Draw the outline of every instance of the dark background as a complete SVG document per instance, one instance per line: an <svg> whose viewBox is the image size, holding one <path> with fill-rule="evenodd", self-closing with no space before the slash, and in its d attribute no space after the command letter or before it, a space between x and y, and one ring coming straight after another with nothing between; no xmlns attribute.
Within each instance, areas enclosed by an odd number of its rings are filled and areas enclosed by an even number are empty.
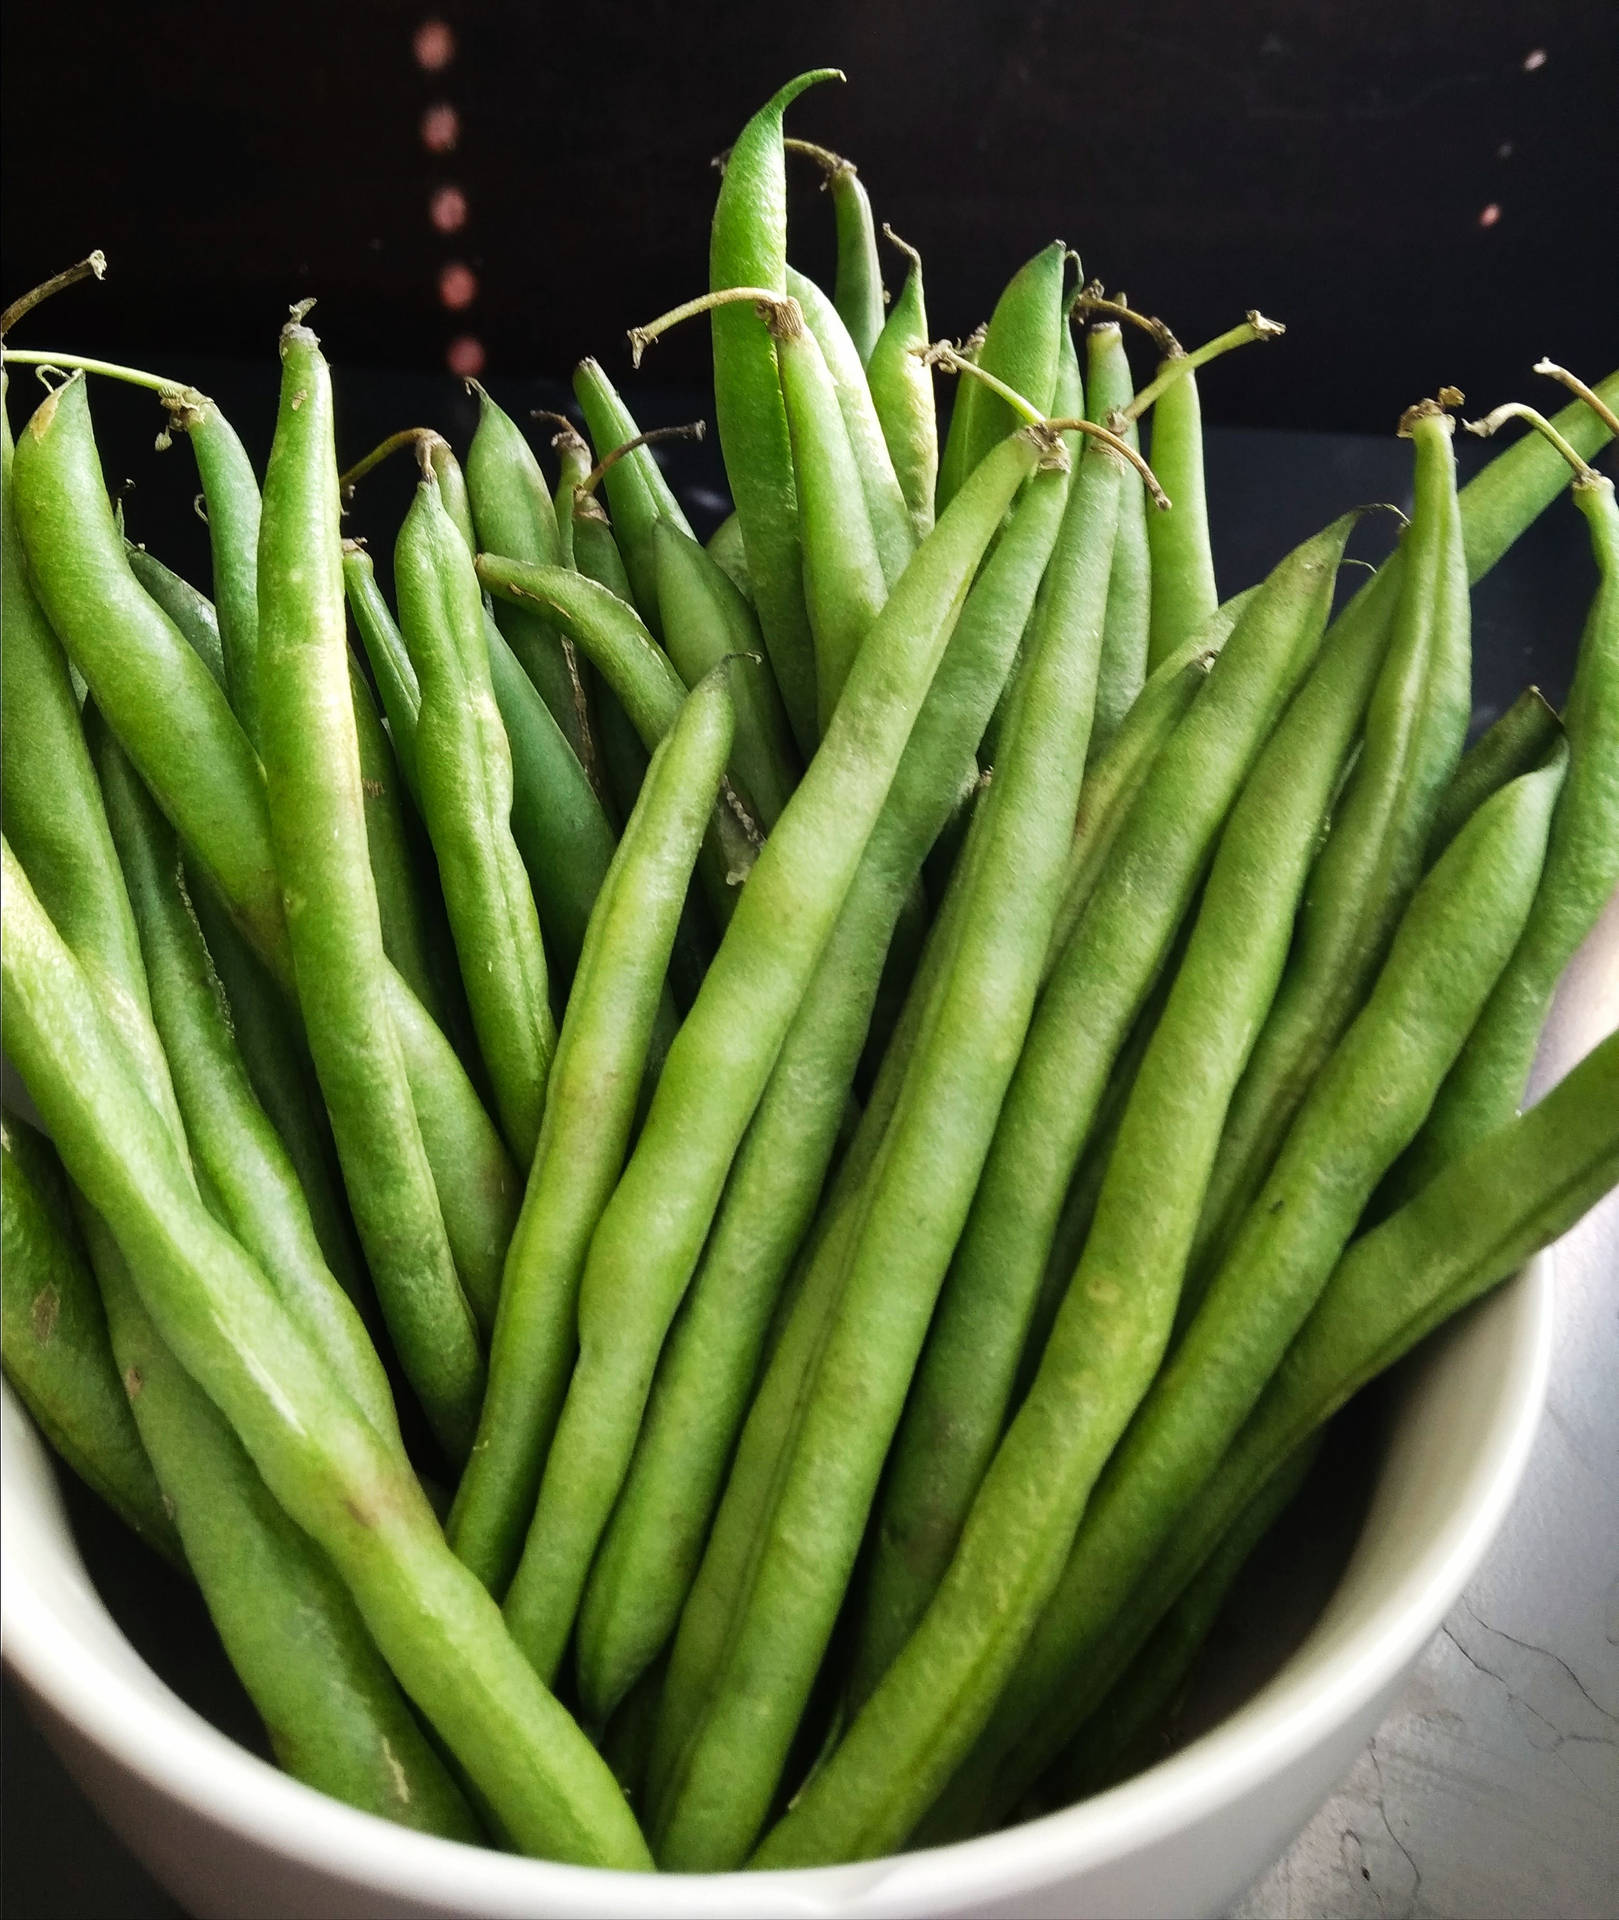
<svg viewBox="0 0 1619 1920"><path fill-rule="evenodd" d="M879 214L925 251L933 329L959 335L975 326L1014 267L1054 234L1194 343L1256 306L1291 325L1281 347L1234 356L1202 383L1213 421L1387 432L1403 404L1450 381L1483 406L1534 385L1526 369L1542 353L1596 374L1614 361L1614 207L1619 204L1619 12L1611 0L1271 0L1271 4L1114 0L822 0L812 5L656 0L642 6L311 0L256 4L7 7L3 88L4 286L11 294L99 244L113 263L108 287L30 323L17 342L94 347L184 374L190 355L267 355L288 300L319 296L319 327L338 362L427 371L461 335L481 344L491 376L562 375L587 350L626 372L623 329L703 287L714 156L776 84L805 66L843 65L850 84L818 88L793 109L789 128L857 159ZM799 162L793 251L811 273L829 264L830 213ZM699 329L659 349L658 380L704 383L704 340ZM454 57L424 69L414 39L427 18L450 27ZM459 134L451 151L426 150L421 120L433 106L453 107ZM437 232L428 204L447 185L465 196L465 225ZM470 305L446 311L439 276L460 265L477 281Z"/></svg>

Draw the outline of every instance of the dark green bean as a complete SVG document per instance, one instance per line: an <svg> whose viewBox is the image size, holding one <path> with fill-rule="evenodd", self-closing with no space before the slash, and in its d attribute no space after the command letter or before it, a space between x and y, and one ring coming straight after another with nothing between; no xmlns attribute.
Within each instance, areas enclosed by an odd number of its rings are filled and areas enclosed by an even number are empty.
<svg viewBox="0 0 1619 1920"><path fill-rule="evenodd" d="M54 1450L135 1532L177 1566L185 1565L179 1539L137 1432L109 1342L105 1313L72 1216L60 1163L48 1141L7 1111L0 1119L0 1225L3 1229L3 1355L6 1375Z"/></svg>
<svg viewBox="0 0 1619 1920"><path fill-rule="evenodd" d="M1437 859L1478 806L1503 785L1541 762L1559 737L1562 729L1556 713L1535 687L1529 687L1512 703L1463 755L1439 803L1425 855L1428 865Z"/></svg>
<svg viewBox="0 0 1619 1920"><path fill-rule="evenodd" d="M128 552L131 571L154 601L172 621L205 664L222 691L228 691L218 616L211 601L142 547L130 545Z"/></svg>

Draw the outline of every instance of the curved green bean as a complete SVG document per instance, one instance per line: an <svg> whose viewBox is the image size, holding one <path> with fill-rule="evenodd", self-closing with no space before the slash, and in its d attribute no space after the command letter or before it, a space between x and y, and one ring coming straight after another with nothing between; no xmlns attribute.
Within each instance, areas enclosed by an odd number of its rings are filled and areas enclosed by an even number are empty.
<svg viewBox="0 0 1619 1920"><path fill-rule="evenodd" d="M222 691L228 691L222 642L217 614L212 602L143 547L128 546L129 564L136 579L177 628L208 669Z"/></svg>
<svg viewBox="0 0 1619 1920"><path fill-rule="evenodd" d="M888 239L909 258L908 274L866 362L867 381L872 401L918 541L932 529L939 458L937 423L932 377L919 355L929 343L921 255L885 226Z"/></svg>
<svg viewBox="0 0 1619 1920"><path fill-rule="evenodd" d="M706 819L729 752L733 722L724 670L717 670L689 694L674 727L654 755L643 790L601 894L553 1065L546 1115L508 1260L479 1431L447 1525L450 1544L498 1598L518 1564L575 1353L577 1293L592 1233L623 1166L675 931ZM520 1580L508 1599L515 1618L526 1609Z"/></svg>
<svg viewBox="0 0 1619 1920"><path fill-rule="evenodd" d="M783 144L814 159L823 168L823 188L832 198L836 236L835 309L863 364L869 360L884 323L885 295L877 252L875 226L869 198L854 163L810 142L789 139Z"/></svg>

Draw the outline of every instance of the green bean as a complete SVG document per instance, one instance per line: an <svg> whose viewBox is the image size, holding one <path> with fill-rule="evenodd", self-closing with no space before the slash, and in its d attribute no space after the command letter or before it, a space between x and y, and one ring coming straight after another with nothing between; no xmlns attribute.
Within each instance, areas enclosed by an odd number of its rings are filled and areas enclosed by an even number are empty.
<svg viewBox="0 0 1619 1920"><path fill-rule="evenodd" d="M964 1396L981 1409L972 1444L993 1443L1063 1200L1114 1062L1179 926L1223 821L1267 735L1319 645L1339 558L1353 520L1348 516L1288 555L1250 602L1191 710L1160 754L1114 842L1083 914L1048 983L1000 1114L997 1133L947 1284L924 1372L933 1406L944 1406L945 1381L962 1379L965 1354L979 1341ZM922 1451L914 1469L925 1482L935 1477Z"/></svg>
<svg viewBox="0 0 1619 1920"><path fill-rule="evenodd" d="M83 975L45 917L7 842L1 842L5 930L1 944L3 1037L81 1190L114 1231L148 1314L177 1359L229 1422L277 1503L331 1560L383 1656L519 1848L574 1861L624 1867L645 1865L646 1851L609 1772L503 1633L495 1605L452 1554L402 1452L378 1435L277 1300L254 1263L200 1206L172 1140L150 1108ZM266 736L273 740L274 618L263 626ZM273 530L280 478L273 458L265 519ZM336 588L334 527L330 589Z"/></svg>
<svg viewBox="0 0 1619 1920"><path fill-rule="evenodd" d="M689 694L674 727L658 749L600 897L554 1062L545 1120L508 1261L479 1432L448 1523L450 1545L499 1598L516 1568L574 1359L576 1299L590 1238L622 1168L678 918L707 815L728 755L733 722L723 669ZM508 1600L514 1621L525 1616L520 1580Z"/></svg>
<svg viewBox="0 0 1619 1920"><path fill-rule="evenodd" d="M764 656L757 622L747 602L697 542L668 521L655 523L652 541L667 650L683 681L692 686L724 658L736 714L735 771L766 832L775 824L800 776L797 752L780 698Z"/></svg>
<svg viewBox="0 0 1619 1920"><path fill-rule="evenodd" d="M1162 484L1176 505L1171 513L1148 519L1150 562L1148 671L1154 668L1206 622L1219 603L1208 524L1200 403L1195 374L1189 372L1165 390L1154 405L1149 453Z"/></svg>
<svg viewBox="0 0 1619 1920"><path fill-rule="evenodd" d="M556 510L536 457L516 423L479 387L479 423L467 453L465 477L477 533L472 550L485 549L552 566L563 559ZM588 766L590 754L574 669L559 634L529 608L505 603L497 610L497 624L580 760Z"/></svg>
<svg viewBox="0 0 1619 1920"><path fill-rule="evenodd" d="M818 731L824 735L851 664L886 599L889 586L861 483L861 468L840 411L825 358L796 301L790 297L766 311L766 324L775 345L798 490L799 536L803 554L804 593L814 645Z"/></svg>
<svg viewBox="0 0 1619 1920"><path fill-rule="evenodd" d="M262 1267L284 1305L373 1424L386 1436L397 1432L391 1389L362 1322L327 1268L292 1164L255 1095L232 1033L228 1009L185 888L176 836L146 793L121 750L103 728L93 746L108 814L140 936L154 1023L168 1061L186 1137L209 1198L219 1202L219 1216Z"/></svg>
<svg viewBox="0 0 1619 1920"><path fill-rule="evenodd" d="M662 638L662 623L657 594L656 568L651 545L653 528L666 519L688 535L692 530L650 447L641 444L624 455L607 470L604 480L612 510L618 548L634 590L632 601L655 634ZM588 357L576 366L572 386L596 447L606 452L638 439L641 430L598 362Z"/></svg>
<svg viewBox="0 0 1619 1920"><path fill-rule="evenodd" d="M371 1293L344 1193L335 1146L299 1019L212 892L186 875L187 891L227 1003L231 1029L257 1099L272 1122L293 1165L328 1269L358 1304Z"/></svg>
<svg viewBox="0 0 1619 1920"><path fill-rule="evenodd" d="M505 1135L520 1166L528 1166L537 1142L547 1076L555 1044L545 955L537 909L510 827L512 785L510 749L493 694L480 595L471 553L443 507L437 481L430 476L421 482L396 544L395 569L401 624L422 691L415 749L426 823L433 842L475 1026Z"/></svg>
<svg viewBox="0 0 1619 1920"><path fill-rule="evenodd" d="M1147 501L1142 489L1130 485L1122 495L1098 685L1093 737L1098 747L1104 746L1122 723L1146 679L1149 650L1151 587ZM1086 390L1090 418L1106 425L1111 414L1128 406L1134 393L1120 325L1110 321L1087 328ZM1130 444L1139 448L1138 430L1132 421L1123 431ZM1179 507L1180 497L1161 475L1160 480Z"/></svg>
<svg viewBox="0 0 1619 1920"><path fill-rule="evenodd" d="M859 492L865 499L884 579L891 587L914 550L918 536L890 454L861 355L834 305L813 281L789 265L786 278L787 293L798 300L806 324L822 352L857 466Z"/></svg>
<svg viewBox="0 0 1619 1920"><path fill-rule="evenodd" d="M1319 1438L1313 1437L1294 1450L1246 1506L1189 1585L1047 1775L1040 1796L1052 1807L1075 1803L1141 1771L1162 1755L1167 1720L1186 1691L1188 1680L1235 1583L1259 1543L1300 1492L1319 1453Z"/></svg>
<svg viewBox="0 0 1619 1920"><path fill-rule="evenodd" d="M1431 401L1401 422L1417 446L1414 517L1402 543L1398 595L1388 652L1367 712L1365 739L1305 895L1292 956L1233 1100L1190 1261L1193 1301L1258 1189L1304 1093L1359 1004L1418 876L1439 798L1456 769L1470 712L1469 614L1449 422Z"/></svg>
<svg viewBox="0 0 1619 1920"><path fill-rule="evenodd" d="M6 1376L55 1451L138 1535L177 1566L185 1565L179 1539L137 1432L110 1347L105 1314L70 1210L61 1167L49 1142L7 1111L0 1119L0 1224L3 1228L3 1352Z"/></svg>
<svg viewBox="0 0 1619 1920"><path fill-rule="evenodd" d="M375 577L374 562L361 544L346 539L341 550L345 595L377 687L400 771L415 804L421 808L415 745L420 706L420 687L409 653Z"/></svg>
<svg viewBox="0 0 1619 1920"><path fill-rule="evenodd" d="M803 594L792 455L773 342L750 313L726 306L713 311L715 417L730 486L743 536L753 595L767 649L801 752L812 753L817 740L814 658ZM718 195L710 243L710 287L756 286L780 293L785 289L786 196L782 120L786 108L810 85L842 74L820 69L790 80L746 125L730 152Z"/></svg>
<svg viewBox="0 0 1619 1920"><path fill-rule="evenodd" d="M1195 939L1134 1090L1088 1240L1035 1380L980 1488L948 1570L925 1614L853 1726L760 1853L760 1864L871 1857L901 1844L987 1721L1034 1624L1059 1583L1106 1619L1235 1432L1327 1275L1377 1178L1412 1132L1512 944L1531 897L1560 770L1518 782L1489 807L1418 894L1372 998L1316 1086L1179 1360L1144 1400L1171 1329L1180 1267L1195 1219L1197 1173L1211 1158L1222 1101L1207 1099L1188 1039L1207 1013L1209 971ZM1233 1017L1211 1051L1240 1051L1253 1022ZM1165 1198L1159 1180L1187 1156L1186 1190ZM1235 1062L1210 1065L1215 1088L1233 1084ZM1261 971L1273 982L1281 952Z"/></svg>
<svg viewBox="0 0 1619 1920"><path fill-rule="evenodd" d="M1318 1301L1231 1448L1112 1629L1081 1664L1068 1660L1069 1624L1059 1598L1049 1606L1024 1654L1014 1684L1026 1710L999 1712L925 1829L930 1839L968 1831L1005 1810L1066 1742L1265 1481L1306 1437L1370 1379L1394 1363L1434 1326L1517 1270L1526 1257L1556 1239L1619 1179L1619 1034L1602 1041L1540 1104L1483 1139L1342 1256Z"/></svg>
<svg viewBox="0 0 1619 1920"><path fill-rule="evenodd" d="M739 520L733 510L720 524L708 541L706 550L752 607L754 597Z"/></svg>
<svg viewBox="0 0 1619 1920"><path fill-rule="evenodd" d="M917 539L922 539L932 529L939 457L936 414L932 378L920 355L929 343L920 254L885 226L885 234L910 260L907 278L868 357L867 376L870 394Z"/></svg>
<svg viewBox="0 0 1619 1920"><path fill-rule="evenodd" d="M496 596L541 605L590 658L623 707L649 754L673 724L686 690L679 675L632 608L594 580L561 568L532 566L500 556L480 554L476 563L478 579ZM744 820L724 799L716 805L698 869L709 904L723 924L735 912L740 885L750 872L757 850Z"/></svg>
<svg viewBox="0 0 1619 1920"><path fill-rule="evenodd" d="M994 1120L1032 1010L1081 781L1122 466L1109 444L1089 449L1074 478L1052 566L1056 579L1019 685L1006 747L977 826L976 870L964 896L959 947L938 982L931 1028L914 1053L864 1201L837 1307L803 1393L797 1427L779 1466L779 1490L704 1711L662 1779L653 1843L660 1862L687 1871L739 1864L762 1825L837 1614L923 1338L993 1133ZM863 1411L858 1424L847 1419L852 1394Z"/></svg>
<svg viewBox="0 0 1619 1920"><path fill-rule="evenodd" d="M217 613L211 601L141 546L128 547L129 564L136 579L177 628L209 670L220 690L228 692L222 643Z"/></svg>
<svg viewBox="0 0 1619 1920"><path fill-rule="evenodd" d="M1511 1116L1525 1092L1546 1013L1558 979L1619 883L1619 515L1612 482L1586 468L1574 479L1574 500L1587 519L1600 579L1583 634L1563 723L1570 754L1569 776L1555 814L1545 873L1525 935L1438 1097L1420 1138L1397 1176L1407 1193L1451 1159Z"/></svg>
<svg viewBox="0 0 1619 1920"><path fill-rule="evenodd" d="M558 457L559 468L557 489L554 497L560 557L563 565L574 566L573 531L579 495L592 473L594 458L589 444L565 416L537 410L530 414L531 419L546 419L557 425L558 430L552 437L551 444Z"/></svg>
<svg viewBox="0 0 1619 1920"><path fill-rule="evenodd" d="M1540 512L1568 486L1571 473L1562 454L1539 435L1531 434L1494 457L1460 492L1462 527L1469 582L1475 583L1487 574ZM1551 423L1581 459L1590 460L1611 440L1612 434L1597 413L1578 399L1551 417ZM1619 406L1619 374L1617 370L1596 385L1595 395L1610 408Z"/></svg>
<svg viewBox="0 0 1619 1920"><path fill-rule="evenodd" d="M982 552L1024 478L1054 453L1050 432L1032 428L1011 437L982 467L955 512L920 549L862 648L822 747L762 851L702 988L671 1048L637 1146L595 1232L580 1291L580 1354L553 1446L551 1466L573 1495L567 1538L552 1549L543 1497L527 1550L545 1562L518 1575L539 1603L532 1618L516 1624L523 1641L553 1662L562 1649L597 1541L627 1470L658 1353L702 1249L732 1160L841 905Z"/></svg>
<svg viewBox="0 0 1619 1920"><path fill-rule="evenodd" d="M1154 670L1121 726L1094 758L1081 791L1061 903L1053 928L1047 967L1052 966L1074 931L1116 834L1164 744L1195 699L1221 650L1256 589L1248 589L1223 604L1199 634Z"/></svg>
<svg viewBox="0 0 1619 1920"><path fill-rule="evenodd" d="M124 746L255 947L266 954L282 983L290 983L291 969L276 866L264 817L262 774L251 744L207 670L133 577L105 490L90 422L84 375L76 374L44 398L22 433L13 464L16 520L41 608Z"/></svg>
<svg viewBox="0 0 1619 1920"><path fill-rule="evenodd" d="M1069 251L1061 241L1054 241L1020 269L1000 296L975 361L1043 411L1050 407L1054 396L1062 331L1066 328L1062 294ZM970 382L956 395L939 469L936 506L942 511L989 448L1016 424L1011 407L996 394Z"/></svg>
<svg viewBox="0 0 1619 1920"><path fill-rule="evenodd" d="M884 323L885 297L871 205L854 163L808 141L788 140L785 147L812 157L823 170L823 188L832 198L837 244L834 296L836 311L863 363L868 363Z"/></svg>
<svg viewBox="0 0 1619 1920"><path fill-rule="evenodd" d="M1463 755L1450 782L1441 796L1425 853L1425 862L1431 865L1481 803L1502 786L1542 761L1563 731L1556 713L1535 687L1526 688Z"/></svg>
<svg viewBox="0 0 1619 1920"><path fill-rule="evenodd" d="M789 1263L808 1229L830 1162L893 929L928 844L933 840L1006 675L1057 532L1070 480L1067 472L1036 474L962 609L850 888L737 1155L703 1257L659 1365L635 1455L587 1586L578 1629L579 1684L591 1712L605 1713L669 1637L692 1581Z"/></svg>
<svg viewBox="0 0 1619 1920"><path fill-rule="evenodd" d="M367 858L344 624L337 474L333 455L330 375L313 334L295 319L282 333L282 397L266 480L261 538L259 688L269 820L289 908L287 928L296 963L298 999L377 1294L405 1370L441 1440L453 1455L470 1445L484 1379L475 1326L457 1276L394 1025L381 990L388 974Z"/></svg>

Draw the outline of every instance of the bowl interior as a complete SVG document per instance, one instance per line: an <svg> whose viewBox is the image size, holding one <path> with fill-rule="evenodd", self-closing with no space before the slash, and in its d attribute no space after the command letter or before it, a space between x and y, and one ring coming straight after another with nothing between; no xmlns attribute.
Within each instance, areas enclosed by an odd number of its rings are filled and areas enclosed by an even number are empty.
<svg viewBox="0 0 1619 1920"><path fill-rule="evenodd" d="M408 1833L304 1789L247 1747L254 1719L228 1674L205 1688L206 1719L140 1653L162 1647L157 1625L195 1597L110 1523L99 1532L88 1495L71 1499L89 1550L82 1553L48 1453L8 1389L3 1408L4 1635L6 1657L26 1686L112 1764L250 1846L289 1856L410 1911L503 1915L561 1912L583 1915L906 1913L958 1910L1069 1880L1137 1854L1289 1768L1387 1687L1420 1651L1476 1567L1516 1488L1543 1400L1551 1331L1550 1258L1543 1256L1402 1367L1373 1408L1346 1423L1333 1457L1230 1610L1233 1620L1186 1717L1195 1738L1157 1766L1085 1804L958 1846L852 1867L783 1874L645 1879L530 1862ZM115 1619L87 1567L87 1556L114 1601Z"/></svg>

